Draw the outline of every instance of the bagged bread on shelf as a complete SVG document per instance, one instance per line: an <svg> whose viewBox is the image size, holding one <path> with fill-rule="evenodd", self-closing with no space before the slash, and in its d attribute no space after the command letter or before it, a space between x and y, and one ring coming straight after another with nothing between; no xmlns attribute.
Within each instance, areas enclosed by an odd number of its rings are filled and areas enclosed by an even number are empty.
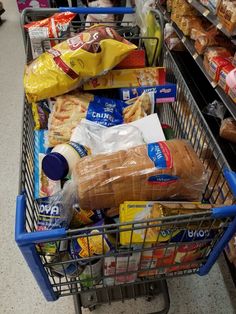
<svg viewBox="0 0 236 314"><path fill-rule="evenodd" d="M234 118L227 118L222 121L220 129L220 136L225 139L230 141L236 143L236 120L235 122Z"/></svg>
<svg viewBox="0 0 236 314"><path fill-rule="evenodd" d="M135 121L145 116L151 112L153 108L153 105L150 97L148 93L144 93L138 98L134 104L129 105L123 101L102 97L95 96L91 94L75 92L57 97L51 114L49 118L49 131L48 136L49 146L53 146L70 141L70 138L75 127L79 124L82 119L86 118L86 119L108 127L130 122Z"/></svg>
<svg viewBox="0 0 236 314"><path fill-rule="evenodd" d="M29 102L37 101L43 99L60 95L75 89L85 81L92 77L103 74L114 67L133 50L137 47L122 37L114 30L109 26L96 25L58 44L43 54L26 66L24 77L24 85L27 98Z"/></svg>
<svg viewBox="0 0 236 314"><path fill-rule="evenodd" d="M195 42L195 47L196 51L200 54L203 54L205 51L207 47L223 47L228 49L232 48L232 44L230 40L224 36L220 34L217 34L213 28L212 30L207 33L206 35L198 37L196 41Z"/></svg>
<svg viewBox="0 0 236 314"><path fill-rule="evenodd" d="M82 159L77 163L73 176L78 185L79 202L82 208L109 208L118 206L126 200L162 200L169 199L192 200L199 200L206 185L207 179L204 167L189 143L183 140L170 140L170 141L147 144L109 154L102 154L95 156L89 156Z"/></svg>
<svg viewBox="0 0 236 314"><path fill-rule="evenodd" d="M170 50L179 51L183 51L184 49L183 43L180 40L176 34L174 29L170 22L165 24L164 33L164 38L165 42Z"/></svg>
<svg viewBox="0 0 236 314"><path fill-rule="evenodd" d="M232 34L235 34L236 32L236 2L234 1L226 0L222 0L219 6L217 14L219 18L220 21L225 29Z"/></svg>
<svg viewBox="0 0 236 314"><path fill-rule="evenodd" d="M215 57L220 56L224 58L227 58L231 57L231 51L226 48L222 47L207 47L205 52L204 55L204 60L203 64L208 73L209 71L209 64L211 60Z"/></svg>

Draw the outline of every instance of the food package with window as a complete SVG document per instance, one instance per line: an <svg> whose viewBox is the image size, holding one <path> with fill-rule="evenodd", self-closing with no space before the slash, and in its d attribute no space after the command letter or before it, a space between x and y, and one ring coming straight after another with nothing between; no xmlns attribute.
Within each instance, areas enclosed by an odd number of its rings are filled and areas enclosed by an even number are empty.
<svg viewBox="0 0 236 314"><path fill-rule="evenodd" d="M55 104L49 118L48 136L49 146L51 147L63 143L69 142L73 131L81 121L82 119L86 119L104 126L109 127L121 124L135 121L151 113L153 108L152 95L144 92L143 94L139 96L133 104L130 104L123 101L109 98L96 96L86 93L73 93L64 95L57 97Z"/></svg>
<svg viewBox="0 0 236 314"><path fill-rule="evenodd" d="M189 143L183 140L170 140L165 142L160 142L143 145L109 154L102 154L94 156L88 156L80 160L76 165L74 174L73 174L78 186L79 202L82 208L91 208L95 209L104 208L109 208L118 206L126 200L159 200L167 199L198 200L201 198L207 182L206 174L203 165Z"/></svg>

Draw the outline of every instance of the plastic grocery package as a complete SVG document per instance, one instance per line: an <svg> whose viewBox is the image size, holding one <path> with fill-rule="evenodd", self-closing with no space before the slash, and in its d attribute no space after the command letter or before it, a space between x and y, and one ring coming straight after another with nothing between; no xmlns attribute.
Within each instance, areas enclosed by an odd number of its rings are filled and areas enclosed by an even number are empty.
<svg viewBox="0 0 236 314"><path fill-rule="evenodd" d="M152 101L149 94L145 93L138 98L134 104L130 105L120 100L113 99L95 96L87 93L72 93L57 97L55 104L49 118L49 135L48 133L49 146L54 146L58 144L64 143L69 141L73 130L80 123L83 118L108 127L118 125L127 122L131 122L139 119L150 113L153 108Z"/></svg>
<svg viewBox="0 0 236 314"><path fill-rule="evenodd" d="M37 101L45 98L54 97L63 94L76 88L83 82L92 77L103 74L114 67L127 56L130 51L136 49L136 46L132 44L122 37L114 30L107 26L96 25L60 43L41 55L26 67L24 77L24 85L27 98L29 102Z"/></svg>
<svg viewBox="0 0 236 314"><path fill-rule="evenodd" d="M63 12L61 13L57 13L50 17L39 21L34 21L28 24L24 25L24 28L28 30L31 46L33 58L36 58L46 50L48 50L57 44L59 40L50 40L56 38L60 38L67 34L68 32L69 25L72 20L77 14L70 12Z"/></svg>
<svg viewBox="0 0 236 314"><path fill-rule="evenodd" d="M170 141L147 144L109 154L102 154L95 156L88 156L80 160L77 164L73 176L78 185L79 204L84 209L110 208L118 206L126 200L154 200L167 199L190 200L199 200L205 188L207 180L205 171L203 165L189 143L183 140L170 140Z"/></svg>
<svg viewBox="0 0 236 314"><path fill-rule="evenodd" d="M67 229L69 226L72 218L74 214L74 210L73 205L77 203L77 194L76 187L73 181L67 181L64 186L63 189L52 196L38 199L37 202L39 207L39 211L37 223L37 231L55 229L63 227ZM67 242L66 244L66 248L57 248L56 242L48 242L46 243L41 243L37 246L41 252L48 254L55 254L58 249L62 251L67 251Z"/></svg>
<svg viewBox="0 0 236 314"><path fill-rule="evenodd" d="M108 128L104 126L98 124L84 119L74 130L72 134L71 141L79 143L87 147L91 150L91 155L96 155L102 153L109 153L121 150L122 149L127 149L139 145L144 144L144 140L141 131L136 127L129 124L120 125Z"/></svg>
<svg viewBox="0 0 236 314"><path fill-rule="evenodd" d="M225 139L230 141L236 143L236 121L232 118L227 118L222 121L220 129L220 136Z"/></svg>

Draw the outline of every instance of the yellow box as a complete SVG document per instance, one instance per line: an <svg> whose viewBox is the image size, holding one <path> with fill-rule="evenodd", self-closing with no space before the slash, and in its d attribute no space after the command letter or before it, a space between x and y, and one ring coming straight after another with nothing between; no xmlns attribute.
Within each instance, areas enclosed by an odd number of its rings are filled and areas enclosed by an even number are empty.
<svg viewBox="0 0 236 314"><path fill-rule="evenodd" d="M131 69L113 70L109 72L105 75L100 76L92 79L83 85L84 90L110 89L115 88L135 87L144 86L152 86L161 85L166 83L166 69L163 67L145 67L147 68Z"/></svg>

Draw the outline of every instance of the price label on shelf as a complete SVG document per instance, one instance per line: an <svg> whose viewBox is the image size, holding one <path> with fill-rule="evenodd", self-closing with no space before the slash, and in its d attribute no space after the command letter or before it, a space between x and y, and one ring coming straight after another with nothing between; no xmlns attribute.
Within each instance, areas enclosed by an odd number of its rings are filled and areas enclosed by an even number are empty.
<svg viewBox="0 0 236 314"><path fill-rule="evenodd" d="M217 83L213 81L212 80L211 84L214 89L217 85Z"/></svg>
<svg viewBox="0 0 236 314"><path fill-rule="evenodd" d="M187 37L183 36L182 41L184 44L186 42L186 38Z"/></svg>
<svg viewBox="0 0 236 314"><path fill-rule="evenodd" d="M198 56L197 52L195 52L192 56L194 60L196 60Z"/></svg>
<svg viewBox="0 0 236 314"><path fill-rule="evenodd" d="M221 25L223 24L219 23L216 25L217 28L221 30L223 26Z"/></svg>
<svg viewBox="0 0 236 314"><path fill-rule="evenodd" d="M203 12L203 16L206 17L208 16L210 12L208 11L210 10L206 10Z"/></svg>

